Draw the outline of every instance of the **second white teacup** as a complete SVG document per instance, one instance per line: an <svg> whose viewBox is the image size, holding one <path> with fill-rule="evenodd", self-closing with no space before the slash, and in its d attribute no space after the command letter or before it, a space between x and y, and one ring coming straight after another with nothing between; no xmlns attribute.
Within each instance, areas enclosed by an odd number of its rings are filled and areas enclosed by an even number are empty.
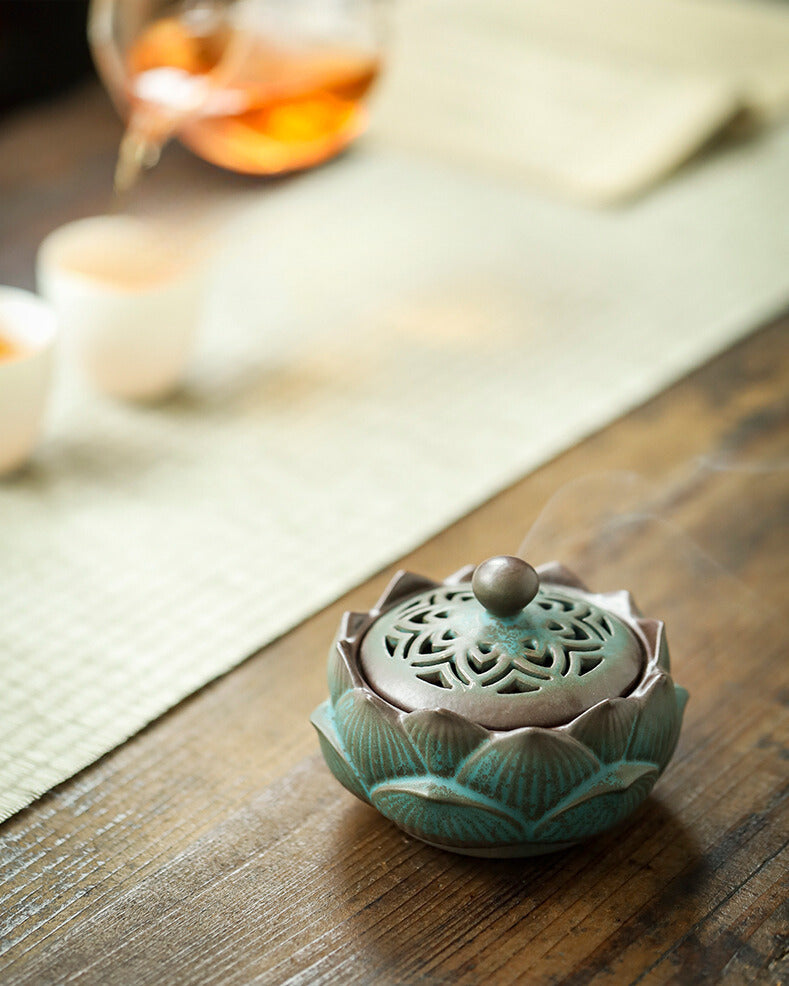
<svg viewBox="0 0 789 986"><path fill-rule="evenodd" d="M25 463L37 440L50 387L53 359L53 348L57 334L56 317L50 306L29 292L11 287L0 287L0 340L5 351L0 355L0 475L13 471Z"/></svg>
<svg viewBox="0 0 789 986"><path fill-rule="evenodd" d="M45 239L38 251L37 274L39 291L57 310L67 349L73 351L84 372L99 389L115 397L144 400L158 399L174 389L181 379L194 344L202 304L204 267L197 254L180 240L153 225L129 216L101 216L75 221L56 230Z"/></svg>

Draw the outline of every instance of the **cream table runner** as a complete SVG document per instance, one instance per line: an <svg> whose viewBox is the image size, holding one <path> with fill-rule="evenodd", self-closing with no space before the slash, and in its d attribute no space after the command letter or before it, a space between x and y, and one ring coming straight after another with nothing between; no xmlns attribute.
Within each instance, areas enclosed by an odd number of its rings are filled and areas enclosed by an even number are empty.
<svg viewBox="0 0 789 986"><path fill-rule="evenodd" d="M789 127L709 157L624 211L585 211L493 179L478 167L404 149L380 127L356 152L335 165L280 186L229 191L221 204L226 242L212 270L202 346L183 393L158 408L139 408L101 400L66 373L60 383L49 435L29 471L0 485L0 817L6 817L120 742L185 696L560 450L637 404L781 308L789 298ZM526 532L512 531L513 550Z"/></svg>

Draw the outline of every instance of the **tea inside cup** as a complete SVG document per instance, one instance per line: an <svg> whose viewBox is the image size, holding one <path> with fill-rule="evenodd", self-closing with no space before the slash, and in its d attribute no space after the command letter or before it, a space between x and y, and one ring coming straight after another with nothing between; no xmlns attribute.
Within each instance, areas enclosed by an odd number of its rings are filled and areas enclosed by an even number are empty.
<svg viewBox="0 0 789 986"><path fill-rule="evenodd" d="M57 332L57 323L54 311L48 304L29 292L12 287L0 287L0 474L12 471L24 463L32 451L38 438L51 379L52 352Z"/></svg>

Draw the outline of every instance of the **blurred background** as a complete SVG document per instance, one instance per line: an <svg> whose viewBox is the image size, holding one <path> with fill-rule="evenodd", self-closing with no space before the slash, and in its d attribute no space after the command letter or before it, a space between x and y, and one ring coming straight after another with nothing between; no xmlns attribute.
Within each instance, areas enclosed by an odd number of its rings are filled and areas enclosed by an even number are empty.
<svg viewBox="0 0 789 986"><path fill-rule="evenodd" d="M94 72L87 41L88 0L0 0L0 113L5 114L15 107L62 92Z"/></svg>

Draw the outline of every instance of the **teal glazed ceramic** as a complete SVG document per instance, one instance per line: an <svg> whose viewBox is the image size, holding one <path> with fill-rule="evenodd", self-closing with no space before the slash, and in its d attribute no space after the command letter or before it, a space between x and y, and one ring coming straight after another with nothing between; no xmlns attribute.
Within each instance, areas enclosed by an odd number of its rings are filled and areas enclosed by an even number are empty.
<svg viewBox="0 0 789 986"><path fill-rule="evenodd" d="M329 698L312 715L327 765L340 783L406 832L434 846L469 855L497 857L537 855L564 848L615 826L639 806L667 765L677 744L687 692L672 682L663 622L641 616L628 592L592 593L567 569L554 563L535 570L522 560L504 555L462 570L441 583L406 572L398 573L374 608L366 613L346 613L329 655Z"/></svg>

